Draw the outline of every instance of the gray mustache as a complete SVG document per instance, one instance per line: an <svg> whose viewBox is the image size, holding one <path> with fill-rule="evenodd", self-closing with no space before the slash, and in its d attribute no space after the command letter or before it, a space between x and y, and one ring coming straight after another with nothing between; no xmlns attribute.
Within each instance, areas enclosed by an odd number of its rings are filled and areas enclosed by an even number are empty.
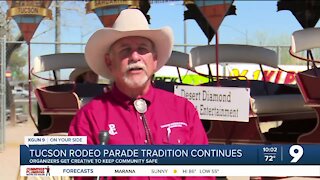
<svg viewBox="0 0 320 180"><path fill-rule="evenodd" d="M127 71L138 68L144 69L142 70L146 71L146 66L142 63L131 63L133 64L129 64L127 67Z"/></svg>

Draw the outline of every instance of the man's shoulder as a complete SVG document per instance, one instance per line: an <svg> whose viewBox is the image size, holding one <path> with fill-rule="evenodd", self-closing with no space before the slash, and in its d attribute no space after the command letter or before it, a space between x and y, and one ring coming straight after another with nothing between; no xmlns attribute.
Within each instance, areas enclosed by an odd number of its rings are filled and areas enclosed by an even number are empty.
<svg viewBox="0 0 320 180"><path fill-rule="evenodd" d="M194 105L186 98L175 94L173 92L169 92L161 89L156 89L155 98L155 102L158 102L155 104L161 104L164 109L169 108L169 109L173 109L176 111L174 112L182 111L186 110L190 112L193 112L195 109Z"/></svg>
<svg viewBox="0 0 320 180"><path fill-rule="evenodd" d="M110 102L110 98L108 98L108 93L107 93L100 95L93 98L88 99L82 107L81 109L87 111L94 111L99 110L99 107L103 108L105 103L106 104L109 100Z"/></svg>
<svg viewBox="0 0 320 180"><path fill-rule="evenodd" d="M155 89L156 97L162 99L166 101L172 101L176 100L183 101L189 101L185 98L177 95L172 92L167 91L162 89L156 88Z"/></svg>
<svg viewBox="0 0 320 180"><path fill-rule="evenodd" d="M169 91L165 90L155 87L154 90L155 88L155 92L159 97L159 95L164 96L176 96L174 93Z"/></svg>

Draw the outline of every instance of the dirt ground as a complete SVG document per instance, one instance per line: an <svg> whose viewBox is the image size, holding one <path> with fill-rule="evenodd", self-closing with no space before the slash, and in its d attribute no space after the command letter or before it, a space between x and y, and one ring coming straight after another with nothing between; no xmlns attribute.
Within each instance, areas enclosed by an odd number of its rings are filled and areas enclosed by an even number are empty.
<svg viewBox="0 0 320 180"><path fill-rule="evenodd" d="M0 160L1 164L0 173L1 178L0 179L7 180L12 180L17 179L17 176L19 167L20 155L19 148L20 144L24 144L24 136L33 136L33 134L37 131L31 120L28 120L27 122L15 124L17 125L13 127L9 124L7 124L5 132L5 147L3 152L0 152Z"/></svg>

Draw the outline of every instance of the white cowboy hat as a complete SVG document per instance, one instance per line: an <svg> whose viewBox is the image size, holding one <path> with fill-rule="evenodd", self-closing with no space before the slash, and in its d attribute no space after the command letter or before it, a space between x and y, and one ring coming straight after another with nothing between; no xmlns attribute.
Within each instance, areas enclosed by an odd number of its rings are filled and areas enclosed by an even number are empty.
<svg viewBox="0 0 320 180"><path fill-rule="evenodd" d="M146 19L144 15L140 10L136 9L126 9L121 12L115 22L112 28L104 28L97 31L90 37L85 48L85 58L90 68L96 73L106 78L112 78L108 69L105 63L105 55L109 50L111 45L118 40L124 37L135 36L145 37L153 42L155 46L157 54L158 60L156 71L166 64L171 54L173 46L173 35L172 31L170 27L166 27L159 29L151 30Z"/></svg>
<svg viewBox="0 0 320 180"><path fill-rule="evenodd" d="M93 71L89 68L76 68L70 73L69 78L70 81L75 81L78 76L86 72L91 71Z"/></svg>

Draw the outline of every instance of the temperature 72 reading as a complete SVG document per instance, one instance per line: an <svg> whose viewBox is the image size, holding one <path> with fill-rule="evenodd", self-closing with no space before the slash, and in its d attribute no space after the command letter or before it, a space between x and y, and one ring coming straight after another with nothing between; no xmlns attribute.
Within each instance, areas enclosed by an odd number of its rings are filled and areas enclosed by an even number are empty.
<svg viewBox="0 0 320 180"><path fill-rule="evenodd" d="M276 157L275 155L264 155L265 161L266 162L273 162Z"/></svg>

